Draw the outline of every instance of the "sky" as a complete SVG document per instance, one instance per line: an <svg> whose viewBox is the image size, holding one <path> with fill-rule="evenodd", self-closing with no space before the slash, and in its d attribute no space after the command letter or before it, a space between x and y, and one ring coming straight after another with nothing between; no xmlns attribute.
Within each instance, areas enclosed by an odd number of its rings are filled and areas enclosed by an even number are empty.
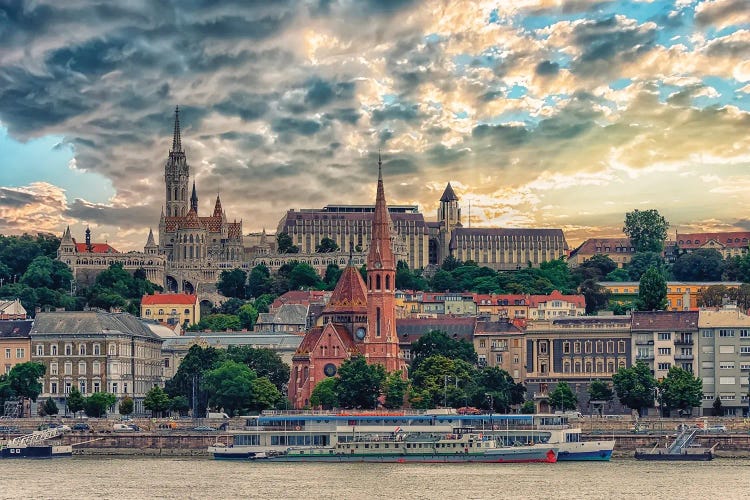
<svg viewBox="0 0 750 500"><path fill-rule="evenodd" d="M562 228L572 248L588 237L620 236L626 211L656 208L671 224L670 232L750 230L750 8L745 0L501 0L491 1L341 0L273 1L137 0L122 2L71 0L0 1L0 234L50 232L60 235L68 224L79 241L88 225L94 241L107 241L121 251L142 249L150 227L156 230L164 197L164 166L171 143L175 104L180 106L183 143L200 198L199 214L210 214L217 192L230 219L242 219L244 231L274 230L286 210L374 202L378 149L381 153L388 203L418 205L429 221L435 218L439 196L450 181L461 201L464 224L478 227Z"/></svg>

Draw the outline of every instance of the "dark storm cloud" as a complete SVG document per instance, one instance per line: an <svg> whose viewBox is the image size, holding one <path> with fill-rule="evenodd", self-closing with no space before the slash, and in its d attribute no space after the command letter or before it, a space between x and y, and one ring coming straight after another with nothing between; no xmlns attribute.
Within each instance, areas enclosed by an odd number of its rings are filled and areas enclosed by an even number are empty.
<svg viewBox="0 0 750 500"><path fill-rule="evenodd" d="M560 65L557 63L547 60L541 62L536 66L535 71L536 74L542 76L547 76L556 75L559 71Z"/></svg>
<svg viewBox="0 0 750 500"><path fill-rule="evenodd" d="M371 114L371 122L375 125L388 121L397 121L414 122L421 119L423 116L419 110L419 106L416 104L408 105L400 103L373 110Z"/></svg>
<svg viewBox="0 0 750 500"><path fill-rule="evenodd" d="M510 146L518 146L529 140L529 132L524 126L510 125L493 125L483 124L475 127L472 131L472 137L476 140L482 141L489 140L494 144L502 144Z"/></svg>
<svg viewBox="0 0 750 500"><path fill-rule="evenodd" d="M318 121L306 119L300 119L288 117L282 117L273 121L272 128L274 131L280 134L293 134L305 136L312 136L322 129L322 124Z"/></svg>
<svg viewBox="0 0 750 500"><path fill-rule="evenodd" d="M10 188L0 187L0 207L19 208L37 202L37 194L20 191Z"/></svg>
<svg viewBox="0 0 750 500"><path fill-rule="evenodd" d="M309 108L314 109L324 106L335 100L349 100L354 96L355 84L352 82L341 82L331 83L318 78L315 78L308 83L309 87L305 96L304 102Z"/></svg>
<svg viewBox="0 0 750 500"><path fill-rule="evenodd" d="M259 19L251 19L235 16L227 16L194 23L189 28L197 34L217 38L224 38L263 39L271 36L277 33L289 24L293 18L292 13L284 13L273 16L266 16Z"/></svg>
<svg viewBox="0 0 750 500"><path fill-rule="evenodd" d="M223 114L231 116L238 116L246 121L250 121L258 119L264 116L269 111L269 96L260 94L255 94L244 92L234 92L229 95L227 99L215 105L214 109Z"/></svg>
<svg viewBox="0 0 750 500"><path fill-rule="evenodd" d="M426 153L426 157L430 164L439 165L449 165L454 164L466 156L470 151L467 149L457 149L449 148L441 144L431 147Z"/></svg>
<svg viewBox="0 0 750 500"><path fill-rule="evenodd" d="M86 223L115 226L123 226L123 221L127 221L129 226L138 227L147 227L153 224L156 219L153 207L144 205L125 207L117 207L100 204L90 203L80 199L76 199L68 208L65 212L66 216L72 217Z"/></svg>
<svg viewBox="0 0 750 500"><path fill-rule="evenodd" d="M358 122L362 115L358 110L351 108L343 108L330 111L324 115L325 119L334 120L351 124L355 124Z"/></svg>
<svg viewBox="0 0 750 500"><path fill-rule="evenodd" d="M731 0L724 2L718 2L716 4L705 7L695 14L695 20L696 24L703 27L709 25L717 24L731 17L736 14L744 13L750 8L746 0Z"/></svg>
<svg viewBox="0 0 750 500"><path fill-rule="evenodd" d="M506 94L502 91L492 91L482 94L479 98L480 100L484 102L488 102L493 101L497 99L501 98Z"/></svg>
<svg viewBox="0 0 750 500"><path fill-rule="evenodd" d="M657 28L650 26L627 25L614 16L605 19L584 21L573 28L573 39L575 44L579 46L582 52L581 56L572 63L573 71L583 74L593 74L616 69L618 64L634 60L641 55L654 47L657 39Z"/></svg>

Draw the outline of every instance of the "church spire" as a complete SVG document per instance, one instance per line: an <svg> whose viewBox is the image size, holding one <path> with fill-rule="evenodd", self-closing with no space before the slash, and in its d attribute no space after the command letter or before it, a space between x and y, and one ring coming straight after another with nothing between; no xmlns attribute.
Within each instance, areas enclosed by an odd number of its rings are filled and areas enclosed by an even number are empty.
<svg viewBox="0 0 750 500"><path fill-rule="evenodd" d="M173 139L172 152L182 152L181 141L180 127L179 118L179 106L176 106L175 111L175 117Z"/></svg>
<svg viewBox="0 0 750 500"><path fill-rule="evenodd" d="M197 214L198 210L198 198L195 183L195 181L193 181L192 191L191 198L191 209L194 210Z"/></svg>
<svg viewBox="0 0 750 500"><path fill-rule="evenodd" d="M223 213L222 207L220 199L220 196L217 192L217 196L213 213L213 217L222 217Z"/></svg>
<svg viewBox="0 0 750 500"><path fill-rule="evenodd" d="M391 246L391 221L386 202L382 174L382 162L380 152L378 153L378 174L377 189L375 207L372 225L372 238L368 260L368 269L372 269L376 262L382 269L391 269L395 270L395 261Z"/></svg>

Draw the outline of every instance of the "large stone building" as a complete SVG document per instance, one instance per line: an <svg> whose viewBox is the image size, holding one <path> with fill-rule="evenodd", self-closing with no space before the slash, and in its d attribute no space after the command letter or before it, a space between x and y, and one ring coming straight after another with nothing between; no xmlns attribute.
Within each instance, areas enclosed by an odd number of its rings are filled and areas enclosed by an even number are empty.
<svg viewBox="0 0 750 500"><path fill-rule="evenodd" d="M593 257L597 255L602 255L607 256L615 262L619 268L624 268L630 261L636 252L629 238L625 237L619 238L594 238L585 240L582 244L571 252L567 261L570 267L577 267Z"/></svg>
<svg viewBox="0 0 750 500"><path fill-rule="evenodd" d="M636 361L641 361L648 365L654 377L660 380L665 377L672 366L677 366L691 373L696 373L696 363L697 353L694 352L695 338L698 332L699 311L655 311L651 312L635 311L632 315L632 322L631 329L633 348Z"/></svg>
<svg viewBox="0 0 750 500"><path fill-rule="evenodd" d="M289 398L295 408L302 408L310 405L310 397L316 385L326 378L335 376L343 361L362 354L369 364L381 364L388 373L398 370L406 371L406 363L400 350L396 326L395 279L396 261L392 247L392 223L386 205L380 159L378 163L379 170L376 199L367 263L368 272L366 285L358 270L351 262L344 270L328 303L324 309L318 325L308 331L293 358L288 390Z"/></svg>
<svg viewBox="0 0 750 500"><path fill-rule="evenodd" d="M110 392L118 398L114 410L125 396L133 398L135 414L144 413L143 400L146 394L153 386L164 386L161 349L163 339L154 333L136 317L126 313L108 313L97 311L78 312L50 312L37 314L30 333L32 361L43 363L46 368L40 398L45 399L52 396L60 408L65 408L65 399L73 386L77 387L84 396L97 392Z"/></svg>

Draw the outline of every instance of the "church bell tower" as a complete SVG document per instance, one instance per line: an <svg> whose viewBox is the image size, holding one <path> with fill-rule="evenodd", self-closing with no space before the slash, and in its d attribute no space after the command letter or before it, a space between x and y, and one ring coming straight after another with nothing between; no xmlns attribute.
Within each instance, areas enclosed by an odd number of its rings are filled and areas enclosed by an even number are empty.
<svg viewBox="0 0 750 500"><path fill-rule="evenodd" d="M186 160L186 155L182 148L181 143L179 116L179 107L176 106L173 139L173 143L165 167L166 207L166 217L186 216L189 209L188 189L189 181L189 167Z"/></svg>

